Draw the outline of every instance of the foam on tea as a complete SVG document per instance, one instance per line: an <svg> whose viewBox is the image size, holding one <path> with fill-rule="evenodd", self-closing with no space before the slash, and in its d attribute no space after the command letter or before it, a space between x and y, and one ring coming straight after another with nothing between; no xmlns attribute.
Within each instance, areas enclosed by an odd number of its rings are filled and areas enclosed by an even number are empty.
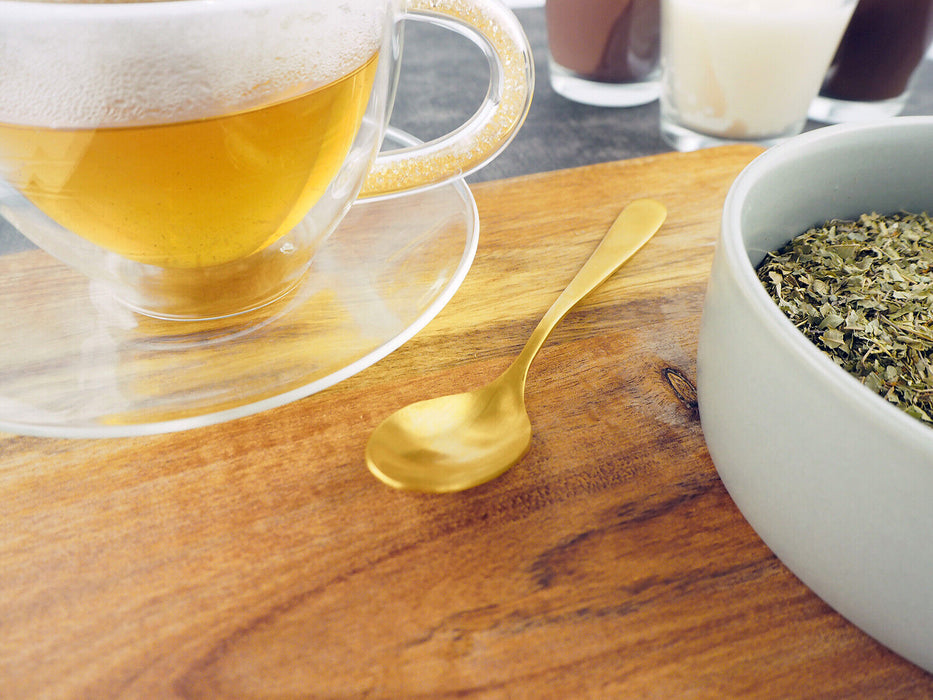
<svg viewBox="0 0 933 700"><path fill-rule="evenodd" d="M228 12L202 12L208 3L197 1L153 4L55 6L63 20L40 24L31 20L28 4L0 1L0 12L5 14L0 45L0 174L56 221L82 237L133 260L166 267L197 267L221 264L250 255L288 232L322 195L347 156L369 101L385 19L385 0L287 0L251 13L232 0ZM142 11L148 16L145 22L133 20Z"/></svg>
<svg viewBox="0 0 933 700"><path fill-rule="evenodd" d="M164 3L157 9L147 3L85 5L59 4L52 8L63 20L39 24L31 16L30 3L0 2L4 20L0 27L0 65L4 66L0 94L0 122L31 126L81 128L159 123L212 117L277 100L330 83L365 63L377 50L383 33L385 0L287 0L262 10L248 11L229 1L230 12L220 12L202 0ZM138 23L133 18L143 13L152 18Z"/></svg>

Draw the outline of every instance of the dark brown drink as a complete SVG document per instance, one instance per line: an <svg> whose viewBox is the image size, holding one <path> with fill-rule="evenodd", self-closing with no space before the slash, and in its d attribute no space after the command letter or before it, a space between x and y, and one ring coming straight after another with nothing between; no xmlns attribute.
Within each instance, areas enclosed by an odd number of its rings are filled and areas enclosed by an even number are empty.
<svg viewBox="0 0 933 700"><path fill-rule="evenodd" d="M659 0L547 0L545 5L549 46L553 61L566 70L587 80L611 83L637 82L653 78L659 59Z"/></svg>
<svg viewBox="0 0 933 700"><path fill-rule="evenodd" d="M903 94L914 71L923 58L933 39L933 0L860 0L831 65L820 93L822 97L850 101L876 101L894 99Z"/></svg>

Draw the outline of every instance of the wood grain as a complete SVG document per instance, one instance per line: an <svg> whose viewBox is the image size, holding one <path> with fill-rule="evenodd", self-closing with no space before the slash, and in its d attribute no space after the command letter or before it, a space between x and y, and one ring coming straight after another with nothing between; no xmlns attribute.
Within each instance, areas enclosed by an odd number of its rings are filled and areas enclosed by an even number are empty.
<svg viewBox="0 0 933 700"><path fill-rule="evenodd" d="M72 441L0 435L0 694L5 698L733 698L932 697L933 677L881 647L828 608L779 563L744 521L722 486L706 451L692 393L698 324L722 201L733 177L758 151L729 147L687 155L671 154L475 185L483 229L476 261L462 288L439 317L397 353L334 388L274 411L208 428L148 438ZM566 318L543 349L528 378L528 405L536 435L525 461L494 482L458 495L427 496L393 492L368 475L362 457L367 435L386 414L413 400L475 386L501 372L626 201L645 195L668 205L669 223L626 267Z"/></svg>

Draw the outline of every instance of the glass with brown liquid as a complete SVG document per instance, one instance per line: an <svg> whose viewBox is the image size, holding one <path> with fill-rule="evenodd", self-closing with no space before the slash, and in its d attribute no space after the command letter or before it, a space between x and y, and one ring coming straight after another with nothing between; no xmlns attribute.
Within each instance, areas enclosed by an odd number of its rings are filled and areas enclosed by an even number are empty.
<svg viewBox="0 0 933 700"><path fill-rule="evenodd" d="M571 100L592 105L626 107L649 103L658 98L660 39L660 0L547 0L545 7L548 34L550 83L555 91Z"/></svg>
<svg viewBox="0 0 933 700"><path fill-rule="evenodd" d="M111 286L117 297L136 310L164 318L212 318L254 309L284 295L302 279L318 246L334 229L360 192L377 196L443 182L480 167L511 139L527 113L533 82L529 47L515 16L492 0L414 0L400 13L394 0L229 0L221 4L203 0L150 3L52 3L0 0L0 177L9 186L0 203L0 212L38 245L88 276ZM440 14L466 27L498 57L498 92L462 130L430 145L376 157L391 109L400 22L406 17L428 21Z"/></svg>
<svg viewBox="0 0 933 700"><path fill-rule="evenodd" d="M810 106L809 117L826 122L864 121L895 116L901 113L908 99L913 76L933 42L933 0L860 0L827 72L818 96Z"/></svg>

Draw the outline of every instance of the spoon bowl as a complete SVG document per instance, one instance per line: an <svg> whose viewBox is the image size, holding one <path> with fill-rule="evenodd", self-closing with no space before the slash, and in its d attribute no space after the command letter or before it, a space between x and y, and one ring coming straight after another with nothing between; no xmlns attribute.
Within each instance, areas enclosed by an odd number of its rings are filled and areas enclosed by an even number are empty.
<svg viewBox="0 0 933 700"><path fill-rule="evenodd" d="M367 444L366 459L370 470L386 484L399 488L439 493L463 490L495 478L520 460L529 447L532 434L531 423L524 406L523 388L506 373L480 389L436 398L408 405L395 413L377 427Z"/></svg>
<svg viewBox="0 0 933 700"><path fill-rule="evenodd" d="M395 488L437 493L466 490L497 477L519 461L527 451L532 438L532 427L523 401L528 368L549 334L570 309L607 279L655 234L666 217L666 209L655 200L644 199L632 202L619 215L595 251L540 321L522 351L505 372L487 385L472 391L430 399L405 406L385 419L373 432L366 447L366 465L377 478Z"/></svg>

